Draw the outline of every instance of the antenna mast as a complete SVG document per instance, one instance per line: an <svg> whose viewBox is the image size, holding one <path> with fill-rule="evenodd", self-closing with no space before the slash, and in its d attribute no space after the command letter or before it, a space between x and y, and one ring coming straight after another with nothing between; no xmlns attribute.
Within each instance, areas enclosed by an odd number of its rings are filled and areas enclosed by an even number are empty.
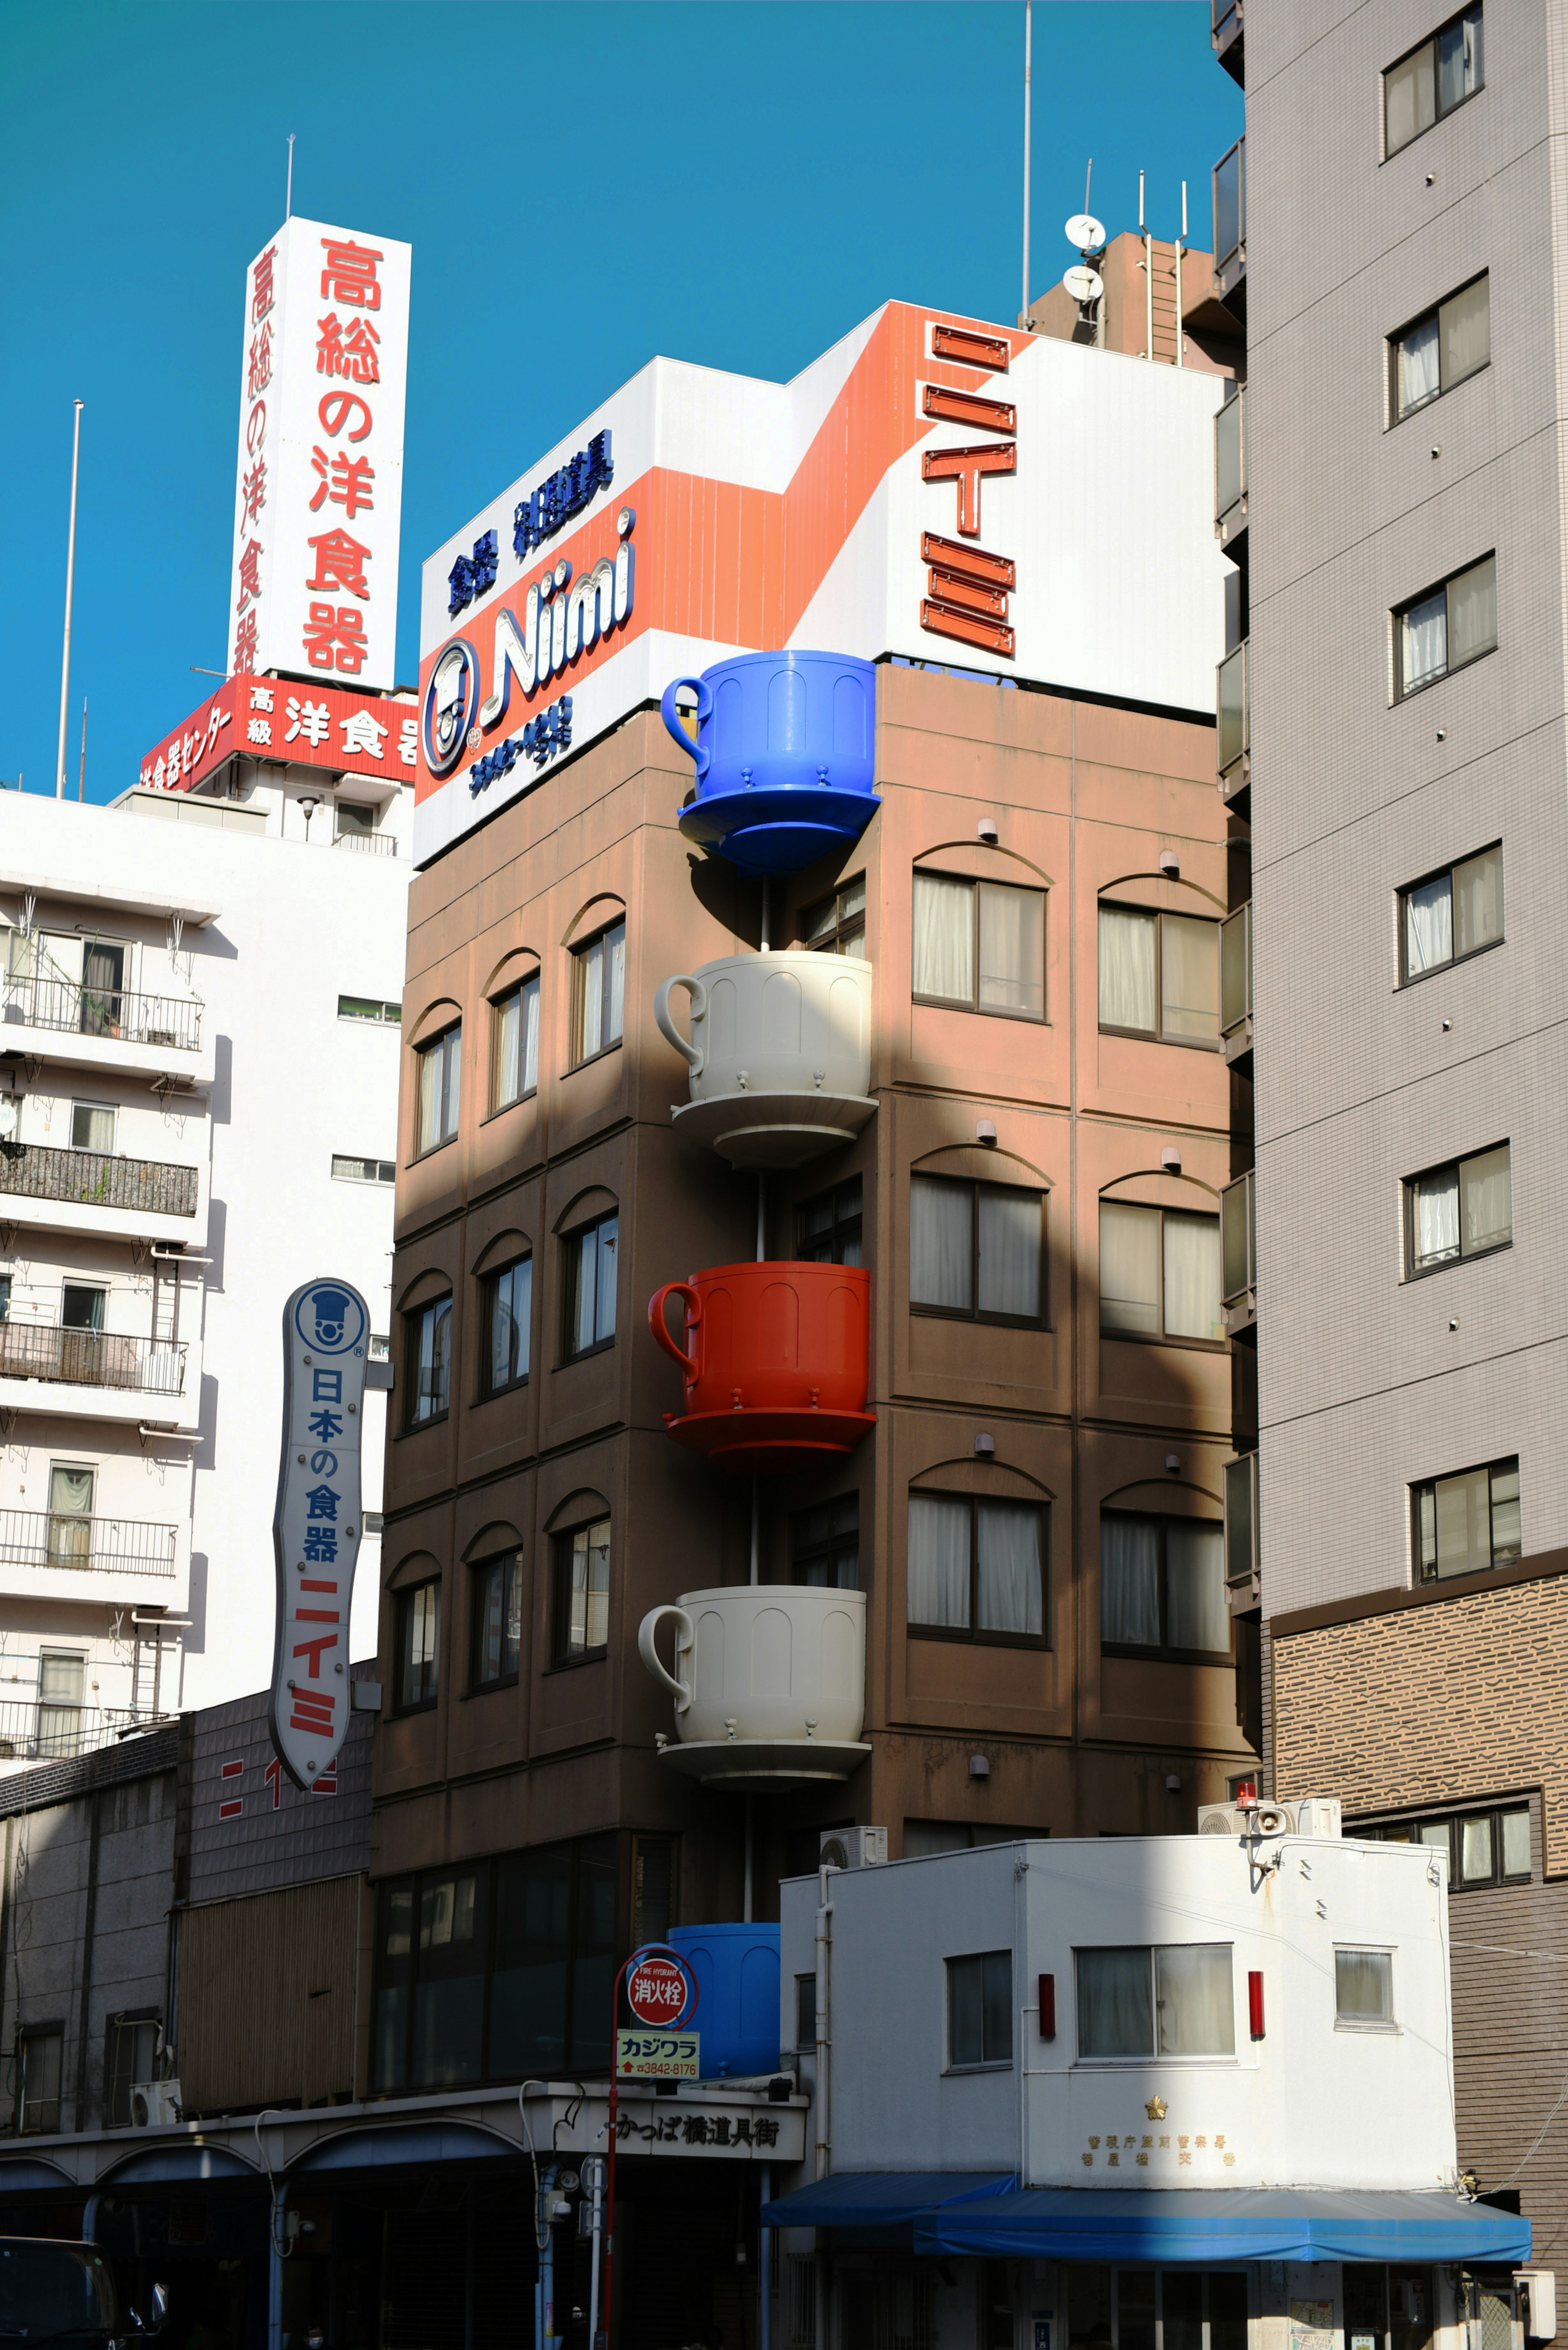
<svg viewBox="0 0 1568 2350"><path fill-rule="evenodd" d="M292 217L292 177L296 135L290 132L287 136L287 172L286 192L286 221Z"/></svg>
<svg viewBox="0 0 1568 2350"><path fill-rule="evenodd" d="M1030 302L1031 120L1032 84L1032 0L1025 0L1025 41L1023 132L1023 292L1022 308L1023 318L1027 322Z"/></svg>
<svg viewBox="0 0 1568 2350"><path fill-rule="evenodd" d="M56 792L57 799L65 797L71 631L79 451L80 420L84 403L79 398L74 403L73 451L67 547L67 575Z"/></svg>

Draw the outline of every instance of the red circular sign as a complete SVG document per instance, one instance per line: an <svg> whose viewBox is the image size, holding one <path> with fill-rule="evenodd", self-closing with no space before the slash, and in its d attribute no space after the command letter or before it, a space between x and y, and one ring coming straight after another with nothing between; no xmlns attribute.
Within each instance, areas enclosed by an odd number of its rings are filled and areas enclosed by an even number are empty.
<svg viewBox="0 0 1568 2350"><path fill-rule="evenodd" d="M681 2016L690 2000L690 1987L685 1970L673 1958L648 1955L632 1968L627 1981L627 1996L632 2012L639 2022L649 2027L672 2027Z"/></svg>

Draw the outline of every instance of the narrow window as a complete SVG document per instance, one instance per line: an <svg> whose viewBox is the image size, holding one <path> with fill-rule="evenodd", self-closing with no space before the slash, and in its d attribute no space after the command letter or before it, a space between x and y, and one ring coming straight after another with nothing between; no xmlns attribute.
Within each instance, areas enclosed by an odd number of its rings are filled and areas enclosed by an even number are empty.
<svg viewBox="0 0 1568 2350"><path fill-rule="evenodd" d="M1098 926L1099 1024L1102 1031L1147 1035L1167 1043L1217 1046L1220 1040L1220 925L1215 921L1101 903Z"/></svg>
<svg viewBox="0 0 1568 2350"><path fill-rule="evenodd" d="M1484 87L1483 11L1478 0L1384 74L1386 157L1391 157Z"/></svg>
<svg viewBox="0 0 1568 2350"><path fill-rule="evenodd" d="M1002 1950L947 1960L949 2066L954 2069L991 2064L1011 2064L1012 2054L1012 1951Z"/></svg>
<svg viewBox="0 0 1568 2350"><path fill-rule="evenodd" d="M1044 1019L1044 892L918 871L913 885L913 992L918 1000L1039 1022Z"/></svg>
<svg viewBox="0 0 1568 2350"><path fill-rule="evenodd" d="M1037 1190L919 1175L910 1179L910 1303L916 1310L974 1319L1038 1325L1044 1320L1044 1194Z"/></svg>
<svg viewBox="0 0 1568 2350"><path fill-rule="evenodd" d="M47 1559L49 1565L85 1566L93 1563L93 1512L96 1486L96 1470L90 1465L56 1462L50 1465L47 1528Z"/></svg>
<svg viewBox="0 0 1568 2350"><path fill-rule="evenodd" d="M581 1065L620 1042L623 1029L625 973L626 924L622 918L574 951L573 1064Z"/></svg>
<svg viewBox="0 0 1568 2350"><path fill-rule="evenodd" d="M1407 983L1498 943L1503 936L1502 847L1495 845L1410 887L1401 893L1401 980Z"/></svg>
<svg viewBox="0 0 1568 2350"><path fill-rule="evenodd" d="M613 1211L565 1238L566 1323L564 1351L566 1360L576 1359L611 1346L615 1338L618 1243L618 1215Z"/></svg>
<svg viewBox="0 0 1568 2350"><path fill-rule="evenodd" d="M859 1513L857 1493L849 1493L793 1515L791 1522L791 1581L796 1585L852 1590L858 1588Z"/></svg>
<svg viewBox="0 0 1568 2350"><path fill-rule="evenodd" d="M862 1179L858 1175L834 1189L798 1204L795 1210L795 1253L797 1261L837 1263L857 1266L862 1265Z"/></svg>
<svg viewBox="0 0 1568 2350"><path fill-rule="evenodd" d="M1495 556L1490 556L1397 610L1398 698L1406 698L1497 648Z"/></svg>
<svg viewBox="0 0 1568 2350"><path fill-rule="evenodd" d="M856 877L829 897L803 910L798 927L803 944L815 951L863 958L866 954L866 883L864 874Z"/></svg>
<svg viewBox="0 0 1568 2350"><path fill-rule="evenodd" d="M1231 1648L1231 1620L1225 1593L1222 1525L1199 1520L1106 1512L1101 1515L1101 1638L1106 1651L1229 1662Z"/></svg>
<svg viewBox="0 0 1568 2350"><path fill-rule="evenodd" d="M531 1317L532 1259L525 1255L482 1278L483 1367L483 1393L496 1396L523 1382L528 1377Z"/></svg>
<svg viewBox="0 0 1568 2350"><path fill-rule="evenodd" d="M21 2132L51 2135L59 2132L63 2031L57 2026L26 2030L21 2033L17 2075L17 2127Z"/></svg>
<svg viewBox="0 0 1568 2350"><path fill-rule="evenodd" d="M403 1712L435 1705L438 1692L440 1579L431 1579L396 1594L397 1702Z"/></svg>
<svg viewBox="0 0 1568 2350"><path fill-rule="evenodd" d="M477 1565L472 1571L472 1617L473 1648L471 1669L471 1685L476 1692L517 1681L519 1669L521 1629L521 1593L520 1554L514 1550Z"/></svg>
<svg viewBox="0 0 1568 2350"><path fill-rule="evenodd" d="M62 1328L83 1332L102 1333L104 1326L107 1292L103 1287L67 1282L62 1284L62 1296L60 1318Z"/></svg>
<svg viewBox="0 0 1568 2350"><path fill-rule="evenodd" d="M795 1976L795 2030L794 2045L797 2052L813 2050L815 2041L815 1978L814 1974L807 1973Z"/></svg>
<svg viewBox="0 0 1568 2350"><path fill-rule="evenodd" d="M1079 2057L1146 2058L1156 2055L1233 2054L1235 2046L1231 1945L1214 1943L1078 1949L1075 1953Z"/></svg>
<svg viewBox="0 0 1568 2350"><path fill-rule="evenodd" d="M160 2023L156 2016L119 2016L111 2018L106 2029L104 2064L104 2117L107 2127L125 2127L132 2124L131 2092L133 2085L148 2083L154 2079L160 2036Z"/></svg>
<svg viewBox="0 0 1568 2350"><path fill-rule="evenodd" d="M1219 1217L1102 1201L1099 1219L1101 1329L1106 1335L1220 1342L1225 1336L1220 1294L1220 1221Z"/></svg>
<svg viewBox="0 0 1568 2350"><path fill-rule="evenodd" d="M400 1024L401 1003L378 999L373 999L340 994L338 998L338 1018L363 1023L397 1026Z"/></svg>
<svg viewBox="0 0 1568 2350"><path fill-rule="evenodd" d="M405 1316L408 1406L408 1427L416 1428L445 1416L450 1407L452 1312L450 1294Z"/></svg>
<svg viewBox="0 0 1568 2350"><path fill-rule="evenodd" d="M1001 1642L1042 1640L1045 1513L1036 1505L966 1496L913 1493L909 1500L907 1557L907 1617L910 1627L950 1637Z"/></svg>
<svg viewBox="0 0 1568 2350"><path fill-rule="evenodd" d="M603 1655L607 1646L607 1609L610 1554L610 1520L604 1519L555 1536L556 1585L555 1596L554 1661L559 1664Z"/></svg>
<svg viewBox="0 0 1568 2350"><path fill-rule="evenodd" d="M40 1654L36 1741L39 1758L59 1759L76 1755L81 1749L86 1658L79 1652L44 1652Z"/></svg>
<svg viewBox="0 0 1568 2350"><path fill-rule="evenodd" d="M537 1077L540 1000L537 972L492 1000L493 1062L493 1109L498 1110L523 1099L536 1090Z"/></svg>
<svg viewBox="0 0 1568 2350"><path fill-rule="evenodd" d="M1511 1194L1510 1146L1506 1143L1407 1180L1405 1186L1407 1268L1411 1275L1507 1246L1511 1241Z"/></svg>
<svg viewBox="0 0 1568 2350"><path fill-rule="evenodd" d="M421 1155L450 1141L457 1133L460 1106L462 1022L452 1024L434 1039L418 1048L418 1123L417 1155Z"/></svg>
<svg viewBox="0 0 1568 2350"><path fill-rule="evenodd" d="M1364 2028L1387 2028L1394 2022L1392 1952L1386 1950L1340 1948L1335 1950L1335 2022Z"/></svg>
<svg viewBox="0 0 1568 2350"><path fill-rule="evenodd" d="M331 1161L332 1180L391 1185L395 1182L396 1170L394 1162L334 1153Z"/></svg>
<svg viewBox="0 0 1568 2350"><path fill-rule="evenodd" d="M71 1148L103 1154L112 1154L115 1149L116 1110L110 1106L75 1101L72 1106L71 1132Z"/></svg>
<svg viewBox="0 0 1568 2350"><path fill-rule="evenodd" d="M1522 1553L1519 1466L1516 1456L1461 1473L1412 1486L1415 1545L1420 1580L1430 1581L1482 1571L1519 1558Z"/></svg>
<svg viewBox="0 0 1568 2350"><path fill-rule="evenodd" d="M1490 363L1490 302L1488 276L1484 274L1390 338L1392 411L1396 421L1429 403Z"/></svg>

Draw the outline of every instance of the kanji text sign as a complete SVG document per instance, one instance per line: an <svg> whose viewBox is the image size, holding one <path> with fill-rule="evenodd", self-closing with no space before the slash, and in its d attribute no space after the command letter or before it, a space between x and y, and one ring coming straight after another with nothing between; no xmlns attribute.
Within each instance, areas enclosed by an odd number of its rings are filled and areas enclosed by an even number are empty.
<svg viewBox="0 0 1568 2350"><path fill-rule="evenodd" d="M363 1297L347 1283L323 1278L305 1284L289 1297L284 1314L285 1373L282 1456L274 1532L278 1600L269 1723L274 1749L296 1785L308 1789L331 1770L347 1731L349 1712L348 1633L354 1567L361 1534L360 1468L368 1313Z"/></svg>
<svg viewBox="0 0 1568 2350"><path fill-rule="evenodd" d="M140 763L139 780L144 788L193 790L235 752L254 758L312 765L330 773L385 776L399 784L410 782L417 759L417 717L410 706L324 684L317 687L247 676L229 681L179 729L158 744Z"/></svg>
<svg viewBox="0 0 1568 2350"><path fill-rule="evenodd" d="M698 2033L621 2029L617 2033L616 2071L620 2078L698 2079L700 2072L700 2037Z"/></svg>
<svg viewBox="0 0 1568 2350"><path fill-rule="evenodd" d="M231 676L282 670L379 687L393 684L410 250L404 243L296 218L286 223L252 264L246 277L234 536L229 595L228 667Z"/></svg>
<svg viewBox="0 0 1568 2350"><path fill-rule="evenodd" d="M685 1967L675 1958L649 1954L637 1959L627 1978L627 1998L633 2015L640 2024L655 2029L669 2029L680 2024L694 2002L694 1986Z"/></svg>

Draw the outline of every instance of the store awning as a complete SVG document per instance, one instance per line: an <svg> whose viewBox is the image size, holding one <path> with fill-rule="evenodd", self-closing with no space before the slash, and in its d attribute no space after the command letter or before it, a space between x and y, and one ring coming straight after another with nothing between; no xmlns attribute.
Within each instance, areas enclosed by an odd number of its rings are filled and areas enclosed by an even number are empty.
<svg viewBox="0 0 1568 2350"><path fill-rule="evenodd" d="M1177 2264L1261 2260L1307 2262L1443 2261L1517 2265L1530 2261L1531 2223L1511 2213L1440 2192L1260 2189L1115 2190L1034 2189L946 2201L914 2217L914 2243L917 2253Z"/></svg>
<svg viewBox="0 0 1568 2350"><path fill-rule="evenodd" d="M947 2206L977 2197L1005 2199L1016 2185L1012 2173L915 2173L889 2174L836 2174L766 2203L760 2213L761 2225L771 2228L897 2228L932 2217Z"/></svg>

